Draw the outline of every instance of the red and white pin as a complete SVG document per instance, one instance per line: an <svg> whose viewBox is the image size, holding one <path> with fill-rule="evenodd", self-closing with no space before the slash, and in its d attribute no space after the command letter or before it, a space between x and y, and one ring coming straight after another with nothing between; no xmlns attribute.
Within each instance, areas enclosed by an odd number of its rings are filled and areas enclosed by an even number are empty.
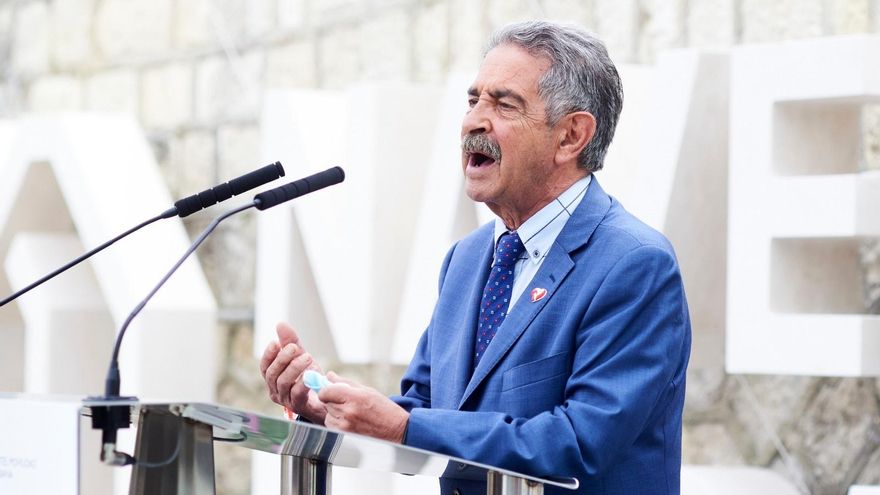
<svg viewBox="0 0 880 495"><path fill-rule="evenodd" d="M531 297L531 302L536 302L544 298L547 293L547 289L543 288L533 288L530 295Z"/></svg>

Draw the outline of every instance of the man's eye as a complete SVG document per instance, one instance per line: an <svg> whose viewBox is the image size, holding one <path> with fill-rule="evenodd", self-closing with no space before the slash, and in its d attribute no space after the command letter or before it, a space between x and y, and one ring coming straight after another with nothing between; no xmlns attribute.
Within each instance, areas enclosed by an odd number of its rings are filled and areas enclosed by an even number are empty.
<svg viewBox="0 0 880 495"><path fill-rule="evenodd" d="M510 103L504 102L499 102L499 107L504 110L515 110L516 106Z"/></svg>
<svg viewBox="0 0 880 495"><path fill-rule="evenodd" d="M478 100L477 98L469 98L468 100L468 104L470 108L472 108L477 104Z"/></svg>

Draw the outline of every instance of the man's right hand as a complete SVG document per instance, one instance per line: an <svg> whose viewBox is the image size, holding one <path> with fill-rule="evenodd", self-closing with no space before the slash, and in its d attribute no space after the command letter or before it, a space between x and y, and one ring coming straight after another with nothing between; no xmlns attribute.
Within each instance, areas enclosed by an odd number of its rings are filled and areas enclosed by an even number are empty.
<svg viewBox="0 0 880 495"><path fill-rule="evenodd" d="M261 359L260 366L261 372L268 388L270 399L275 402L304 417L314 423L323 425L326 414L326 407L317 398L316 394L309 394L309 390L303 382L303 372L309 369L321 372L321 368L314 361L311 355L303 349L298 336L291 326L285 323L279 323L276 328L278 339L267 346Z"/></svg>

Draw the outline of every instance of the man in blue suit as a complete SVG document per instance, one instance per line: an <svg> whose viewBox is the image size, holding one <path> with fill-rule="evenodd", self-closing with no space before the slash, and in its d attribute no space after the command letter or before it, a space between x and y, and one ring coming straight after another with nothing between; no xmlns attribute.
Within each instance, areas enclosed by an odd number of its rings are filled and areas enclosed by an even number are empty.
<svg viewBox="0 0 880 495"><path fill-rule="evenodd" d="M300 374L307 368L319 369L289 326L278 325L279 341L268 346L260 364L272 399L314 422L537 476L572 476L581 482L580 494L677 494L679 487L682 412L691 330L683 286L673 249L662 235L643 224L602 190L592 173L600 169L622 107L622 90L617 72L600 40L576 27L545 22L527 22L509 25L493 35L469 95L470 108L462 124L462 162L468 197L486 204L499 217L452 246L442 266L437 305L402 382L401 395L389 399L372 389L354 384L328 386L317 395L304 388ZM441 481L444 493L485 493L484 474L451 469ZM572 493L547 487L546 493Z"/></svg>

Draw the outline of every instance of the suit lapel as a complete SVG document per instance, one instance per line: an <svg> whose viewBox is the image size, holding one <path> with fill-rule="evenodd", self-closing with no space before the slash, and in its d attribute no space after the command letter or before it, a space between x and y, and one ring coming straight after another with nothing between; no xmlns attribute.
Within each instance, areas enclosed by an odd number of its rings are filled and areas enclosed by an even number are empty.
<svg viewBox="0 0 880 495"><path fill-rule="evenodd" d="M484 380L492 371L553 297L574 265L570 253L585 245L610 208L611 200L599 185L594 176L586 195L564 227L537 273L517 301L513 309L500 327L472 375L460 382L462 375L456 374L457 383L467 383L458 406L459 410ZM467 315L470 320L470 343L472 348L476 330L476 311L486 278L484 274L476 299L471 299L472 306ZM531 291L537 288L547 289L547 295L535 302L531 302ZM472 364L472 349L468 350L468 372Z"/></svg>
<svg viewBox="0 0 880 495"><path fill-rule="evenodd" d="M454 379L450 382L454 385L453 397L459 398L463 395L465 387L471 378L473 369L474 345L478 320L478 314L483 288L487 280L491 266L494 247L494 242L492 238L493 231L491 227L486 229L486 234L477 241L477 246L483 246L475 250L474 259L465 262L465 266L475 266L480 268L473 271L472 276L462 283L457 290L462 294L462 319L459 323L459 328L465 329L458 342L456 352L450 356L454 361L453 371Z"/></svg>

